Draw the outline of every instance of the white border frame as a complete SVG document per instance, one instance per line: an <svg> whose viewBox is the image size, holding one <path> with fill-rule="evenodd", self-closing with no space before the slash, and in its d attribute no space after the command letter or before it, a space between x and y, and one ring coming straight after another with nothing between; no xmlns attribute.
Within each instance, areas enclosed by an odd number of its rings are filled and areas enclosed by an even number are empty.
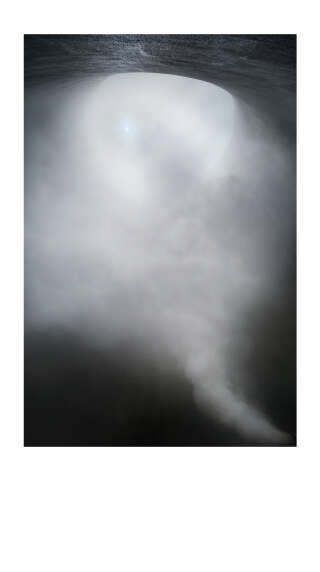
<svg viewBox="0 0 320 572"><path fill-rule="evenodd" d="M255 572L317 570L320 564L316 547L316 519L319 506L318 432L319 386L318 334L319 324L319 187L317 170L319 161L318 62L318 17L308 1L298 10L292 2L233 2L212 4L210 9L201 1L190 11L182 1L176 9L170 1L159 4L140 2L110 4L57 1L53 4L13 2L2 10L2 123L1 153L2 161L1 210L2 285L1 300L1 401L0 432L3 443L1 482L2 566L3 571L43 572L98 571L126 572L210 570ZM23 271L22 266L23 232L23 73L22 50L24 33L298 33L299 108L298 119L298 399L298 448L22 448L23 321Z"/></svg>

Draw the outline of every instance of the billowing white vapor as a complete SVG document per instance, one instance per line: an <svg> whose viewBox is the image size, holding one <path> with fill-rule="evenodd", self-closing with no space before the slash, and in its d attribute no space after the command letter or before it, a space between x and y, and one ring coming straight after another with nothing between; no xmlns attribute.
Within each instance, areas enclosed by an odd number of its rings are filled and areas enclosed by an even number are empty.
<svg viewBox="0 0 320 572"><path fill-rule="evenodd" d="M235 339L234 327L243 309L253 300L259 300L268 289L274 267L265 239L272 220L277 181L288 177L286 153L273 137L256 128L254 138L244 127L237 102L225 90L198 80L159 74L133 73L115 75L98 82L55 89L35 88L26 102L25 190L26 198L26 326L30 328L64 324L78 329L101 346L130 337L143 345L146 353L158 351L161 356L172 354L192 381L197 402L254 439L286 442L286 437L240 395L243 373L239 373L239 390L235 393L228 376L230 339ZM276 226L268 232L285 232ZM259 118L251 117L256 127Z"/></svg>

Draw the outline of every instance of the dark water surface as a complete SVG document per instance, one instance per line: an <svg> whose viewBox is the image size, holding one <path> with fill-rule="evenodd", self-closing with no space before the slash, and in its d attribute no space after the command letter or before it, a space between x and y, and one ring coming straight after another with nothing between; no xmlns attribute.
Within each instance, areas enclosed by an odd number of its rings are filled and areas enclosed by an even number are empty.
<svg viewBox="0 0 320 572"><path fill-rule="evenodd" d="M292 35L221 35L215 36L199 35L59 35L38 36L25 36L25 78L26 86L36 83L79 80L85 77L96 77L109 74L131 72L154 72L181 75L215 83L263 111L280 122L282 127L292 134L295 128L296 52L296 37Z"/></svg>

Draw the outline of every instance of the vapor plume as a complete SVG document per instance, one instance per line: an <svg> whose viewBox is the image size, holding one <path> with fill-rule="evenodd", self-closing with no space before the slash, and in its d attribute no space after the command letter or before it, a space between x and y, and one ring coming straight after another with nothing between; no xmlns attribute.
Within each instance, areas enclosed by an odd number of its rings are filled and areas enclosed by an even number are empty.
<svg viewBox="0 0 320 572"><path fill-rule="evenodd" d="M291 440L254 402L246 390L246 380L250 373L243 364L234 360L238 348L253 340L237 329L247 307L271 299L286 267L287 248L293 233L294 207L289 190L294 184L290 154L277 134L248 108L244 119L244 105L226 91L214 85L188 78L157 74L132 73L114 75L100 81L78 83L70 87L35 87L26 94L25 164L26 330L66 325L103 350L129 339L141 347L147 358L150 353L169 363L172 357L192 382L195 399L199 407L256 442L287 443ZM230 377L231 361L237 373Z"/></svg>

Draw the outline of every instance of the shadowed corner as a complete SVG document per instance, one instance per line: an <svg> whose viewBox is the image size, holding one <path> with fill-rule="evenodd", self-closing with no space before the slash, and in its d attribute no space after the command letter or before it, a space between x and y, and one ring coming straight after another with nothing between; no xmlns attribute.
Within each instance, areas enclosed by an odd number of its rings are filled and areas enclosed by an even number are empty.
<svg viewBox="0 0 320 572"><path fill-rule="evenodd" d="M67 445L72 446L135 446L164 446L240 444L241 440L238 435L219 426L198 411L193 400L191 384L177 371L165 371L136 353L134 355L124 348L113 349L109 353L96 350L74 335L64 332L52 330L26 336L25 353L25 446Z"/></svg>
<svg viewBox="0 0 320 572"><path fill-rule="evenodd" d="M278 282L276 291L261 303L252 304L241 317L234 331L234 339L229 348L229 374L233 391L237 394L239 382L238 373L241 379L241 392L249 402L262 412L280 429L291 436L291 446L297 446L297 412L296 395L297 391L296 368L296 262L294 255L284 272L282 281Z"/></svg>

